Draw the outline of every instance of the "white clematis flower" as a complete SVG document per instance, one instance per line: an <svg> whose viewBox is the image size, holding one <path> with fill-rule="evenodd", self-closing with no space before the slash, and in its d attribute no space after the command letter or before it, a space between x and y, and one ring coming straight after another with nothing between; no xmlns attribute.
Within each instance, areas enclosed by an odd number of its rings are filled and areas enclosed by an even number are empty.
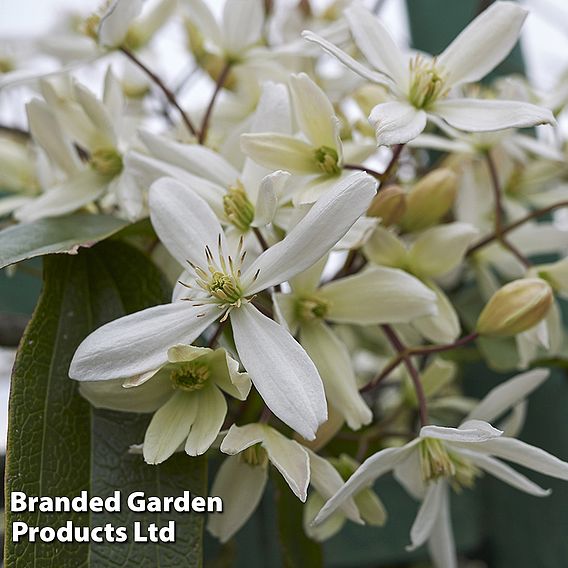
<svg viewBox="0 0 568 568"><path fill-rule="evenodd" d="M221 466L211 489L211 494L221 496L226 507L222 514L209 514L207 530L222 542L226 542L246 523L257 507L263 494L268 478L268 464L272 463L284 478L292 491L303 503L306 499L308 486L310 479L310 460L307 449L295 441L288 439L276 430L265 424L249 424L243 427L231 426L220 447L221 451L230 455Z"/></svg>
<svg viewBox="0 0 568 568"><path fill-rule="evenodd" d="M258 391L274 414L307 439L313 439L319 424L325 421L327 415L324 391L317 369L301 347L285 329L258 311L251 302L256 294L291 278L323 257L367 208L376 191L376 181L364 174L354 174L344 180L315 204L307 214L282 241L268 249L241 271L245 253L238 251L236 256L225 256L226 244L222 228L210 207L197 195L175 180L165 179L157 181L150 190L151 219L161 241L181 265L190 263L193 281L186 297L167 305L153 307L114 321L98 329L79 346L70 368L70 377L81 380L101 380L131 376L149 371L164 364L166 349L178 343L191 343L214 321L230 317L236 347L240 358Z"/></svg>
<svg viewBox="0 0 568 568"><path fill-rule="evenodd" d="M213 349L184 345L176 345L168 350L168 363L156 370L125 381L121 379L101 382L83 382L80 386L80 393L97 407L134 412L154 412L146 433L142 448L145 461L150 464L159 464L171 456L182 445L189 456L200 455L207 451L219 434L227 413L227 405L223 392L241 400L246 398L252 385L247 374L238 372L239 364L223 349Z"/></svg>
<svg viewBox="0 0 568 568"><path fill-rule="evenodd" d="M520 490L535 496L546 496L550 493L500 460L506 460L559 479L568 480L568 464L545 451L508 436L489 424L513 407L523 404L526 397L546 380L549 373L541 368L517 376L494 388L470 413L458 428L427 426L422 428L419 437L400 448L387 448L368 458L340 490L325 505L315 520L316 524L325 520L347 499L365 487L370 486L380 477L391 470L408 492L422 502L411 530L411 550L427 542L436 565L440 568L456 568L457 564L449 511L449 488L471 487L479 473L484 471Z"/></svg>
<svg viewBox="0 0 568 568"><path fill-rule="evenodd" d="M355 42L375 70L369 70L333 44L311 32L304 32L303 37L309 41L319 44L322 48L364 78L387 87L394 100L374 106L369 118L375 128L378 145L389 145L406 143L419 135L424 129L429 118L441 119L457 129L474 132L498 130L556 123L550 110L520 101L486 100L455 98L449 96L454 87L481 79L505 58L516 42L528 11L512 2L496 2L471 22L439 56L432 58L422 54L410 57L398 48L385 26L367 9L359 5L353 5L345 11Z"/></svg>

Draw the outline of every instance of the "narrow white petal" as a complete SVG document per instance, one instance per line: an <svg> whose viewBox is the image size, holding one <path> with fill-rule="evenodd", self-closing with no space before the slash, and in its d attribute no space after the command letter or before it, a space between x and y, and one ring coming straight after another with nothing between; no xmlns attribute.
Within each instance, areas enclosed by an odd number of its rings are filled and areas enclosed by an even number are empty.
<svg viewBox="0 0 568 568"><path fill-rule="evenodd" d="M61 216L73 212L98 199L104 193L108 186L108 180L91 170L87 169L72 176L60 185L49 189L38 197L26 203L15 212L15 217L22 222L29 222L40 218Z"/></svg>
<svg viewBox="0 0 568 568"><path fill-rule="evenodd" d="M389 448L382 450L365 460L353 475L348 480L343 486L324 506L317 516L314 522L316 525L324 521L340 507L344 502L362 489L370 486L380 477L395 467L412 449L416 444L412 443L400 448Z"/></svg>
<svg viewBox="0 0 568 568"><path fill-rule="evenodd" d="M465 419L470 420L475 419L490 422L494 421L507 411L527 397L543 383L548 377L550 373L545 369L535 369L521 374L493 388L480 402Z"/></svg>
<svg viewBox="0 0 568 568"><path fill-rule="evenodd" d="M267 451L270 461L278 470L282 475L293 492L304 503L307 496L307 490L310 479L310 465L307 450L302 446L296 442L287 438L272 428L266 428L263 445Z"/></svg>
<svg viewBox="0 0 568 568"><path fill-rule="evenodd" d="M49 106L44 102L38 99L34 99L26 105L26 109L30 131L33 138L46 152L51 160L55 162L59 168L68 174L74 174L81 166L79 158L70 141L64 133Z"/></svg>
<svg viewBox="0 0 568 568"><path fill-rule="evenodd" d="M371 422L373 415L359 392L348 349L325 323L316 323L308 325L303 325L301 329L300 342L312 360L316 365L323 381L327 398L330 404L335 407L344 418L351 429L356 430Z"/></svg>
<svg viewBox="0 0 568 568"><path fill-rule="evenodd" d="M379 265L397 268L402 268L406 266L407 256L407 250L402 240L397 237L395 233L379 225L366 243L364 249L365 254L370 261Z"/></svg>
<svg viewBox="0 0 568 568"><path fill-rule="evenodd" d="M220 390L212 384L197 392L193 393L197 412L192 426L186 441L185 448L186 453L191 456L195 456L200 455L207 451L217 437L221 429L227 413L227 404L224 396Z"/></svg>
<svg viewBox="0 0 568 568"><path fill-rule="evenodd" d="M370 122L374 128L378 146L389 146L397 144L404 144L417 137L424 130L427 120L427 114L422 110L418 110L407 103L393 101L391 102L381 103L374 107L369 117Z"/></svg>
<svg viewBox="0 0 568 568"><path fill-rule="evenodd" d="M289 82L295 114L300 129L315 147L325 146L338 149L338 120L332 105L327 96L317 84L305 73L292 75Z"/></svg>
<svg viewBox="0 0 568 568"><path fill-rule="evenodd" d="M444 427L431 425L423 427L420 432L420 438L429 437L444 440L451 442L468 443L477 443L486 441L502 435L502 431L498 430L487 423L481 421L474 420L463 423L459 428Z"/></svg>
<svg viewBox="0 0 568 568"><path fill-rule="evenodd" d="M430 484L410 531L411 545L407 546L407 550L413 550L423 545L429 538L440 515L443 504L444 506L443 493L446 489L446 483L444 479Z"/></svg>
<svg viewBox="0 0 568 568"><path fill-rule="evenodd" d="M235 344L240 358L258 392L274 414L308 440L314 439L318 426L327 419L327 406L322 382L315 366L306 353L290 334L280 325L263 315L249 303L240 308L232 311L230 317L234 335Z"/></svg>
<svg viewBox="0 0 568 568"><path fill-rule="evenodd" d="M223 505L223 512L210 514L208 516L207 530L223 543L227 542L248 520L258 506L264 491L268 477L267 469L262 467L249 465L241 461L239 456L234 455L225 459L218 472L211 489L211 495L222 497Z"/></svg>
<svg viewBox="0 0 568 568"><path fill-rule="evenodd" d="M143 4L142 0L115 0L106 11L101 18L98 31L98 39L100 44L106 47L118 47L124 40L131 24L136 17L141 13Z"/></svg>
<svg viewBox="0 0 568 568"><path fill-rule="evenodd" d="M219 310L214 306L196 307L186 300L174 303L152 307L113 321L99 328L83 341L75 353L69 371L70 377L77 380L101 380L130 377L155 369L167 362L167 349L179 343L190 343L196 339L204 329L219 317Z"/></svg>
<svg viewBox="0 0 568 568"><path fill-rule="evenodd" d="M143 453L145 461L150 464L158 464L170 457L185 440L196 417L197 408L195 399L192 394L181 391L176 391L166 404L161 407L154 415L146 432L143 447Z"/></svg>
<svg viewBox="0 0 568 568"><path fill-rule="evenodd" d="M212 12L204 0L183 0L182 5L188 6L184 13L196 26L203 36L216 46L221 46L223 41L223 33Z"/></svg>
<svg viewBox="0 0 568 568"><path fill-rule="evenodd" d="M315 159L315 148L309 143L289 135L263 132L265 133L247 134L241 135L240 143L242 151L257 163L267 168L275 169L283 169L298 175L314 174L321 173Z"/></svg>
<svg viewBox="0 0 568 568"><path fill-rule="evenodd" d="M413 272L423 276L441 276L456 267L462 260L469 246L478 234L478 230L471 224L459 222L455 222L434 227L421 233L409 251L409 262Z"/></svg>
<svg viewBox="0 0 568 568"><path fill-rule="evenodd" d="M413 498L420 501L424 499L426 493L427 487L423 479L421 472L420 457L419 452L416 451L411 453L394 468L393 476Z"/></svg>
<svg viewBox="0 0 568 568"><path fill-rule="evenodd" d="M510 52L519 38L521 28L529 11L512 2L496 2L474 19L453 41L438 58L438 62L441 69L448 74L447 82L453 85L461 83L478 81L498 65Z"/></svg>
<svg viewBox="0 0 568 568"><path fill-rule="evenodd" d="M393 79L401 91L406 89L408 78L409 64L408 60L397 45L386 27L376 16L363 6L355 4L345 10L345 16L350 26L355 42L365 57L375 69Z"/></svg>
<svg viewBox="0 0 568 568"><path fill-rule="evenodd" d="M247 448L264 441L265 434L267 427L261 424L253 423L240 427L233 424L225 436L219 450L225 453L232 455L238 454Z"/></svg>
<svg viewBox="0 0 568 568"><path fill-rule="evenodd" d="M264 19L264 15L263 4L257 0L228 0L225 4L223 15L223 36L224 46L227 52L236 56L242 56L243 50L260 41Z"/></svg>
<svg viewBox="0 0 568 568"><path fill-rule="evenodd" d="M74 91L78 101L86 114L97 130L97 142L102 145L116 146L117 140L113 123L113 118L101 100L96 97L89 89L78 83L74 83Z"/></svg>
<svg viewBox="0 0 568 568"><path fill-rule="evenodd" d="M449 498L449 490L446 483L442 496L442 500L437 521L431 533L428 543L430 554L436 568L458 568L457 553L453 533L451 521Z"/></svg>
<svg viewBox="0 0 568 568"><path fill-rule="evenodd" d="M511 486L531 495L539 497L547 497L552 491L544 489L509 466L498 460L482 453L460 449L457 453L464 456L468 459L475 465Z"/></svg>
<svg viewBox="0 0 568 568"><path fill-rule="evenodd" d="M282 195L283 189L290 177L290 173L279 170L264 177L261 182L258 192L255 209L255 216L252 225L256 227L261 227L267 225L272 222L276 213L280 196Z"/></svg>
<svg viewBox="0 0 568 568"><path fill-rule="evenodd" d="M323 286L317 294L330 302L329 312L327 316L330 321L363 325L387 323L406 323L416 318L436 313L436 296L430 289L414 277L401 270L384 267L373 267L356 275L340 279Z"/></svg>
<svg viewBox="0 0 568 568"><path fill-rule="evenodd" d="M239 372L239 363L234 359L223 349L218 349L213 357L208 360L214 374L214 381L218 387L228 394L240 400L245 400L249 393L252 385L248 374Z"/></svg>
<svg viewBox="0 0 568 568"><path fill-rule="evenodd" d="M503 437L484 442L475 448L476 450L491 454L496 457L510 461L544 474L564 480L568 480L568 463L554 456L542 449L530 445L514 438Z"/></svg>
<svg viewBox="0 0 568 568"><path fill-rule="evenodd" d="M243 276L243 282L250 281L255 273L260 271L256 280L246 291L252 294L285 281L308 268L322 257L342 238L357 219L368 207L376 189L376 180L363 173L356 173L345 178L334 187L332 191L320 198L305 216L287 235L283 240L268 249L254 261Z"/></svg>
<svg viewBox="0 0 568 568"><path fill-rule="evenodd" d="M149 202L152 223L161 241L170 252L182 266L187 267L187 260L201 266L207 266L205 259L205 246L207 245L213 253L217 252L219 235L224 235L220 224L209 205L199 196L181 183L171 178L163 178L154 183L150 189Z"/></svg>
<svg viewBox="0 0 568 568"><path fill-rule="evenodd" d="M360 76L372 82L385 86L390 87L394 86L393 81L388 77L382 73L369 69L357 61L345 52L324 38L310 31L304 31L301 36L308 41L316 44L323 48L327 53L336 58L347 67Z"/></svg>
<svg viewBox="0 0 568 568"><path fill-rule="evenodd" d="M328 261L328 256L323 256L318 262L314 263L311 267L300 273L291 279L290 283L294 292L308 295L314 293L319 285L322 277L322 273Z"/></svg>
<svg viewBox="0 0 568 568"><path fill-rule="evenodd" d="M543 107L520 101L465 99L440 101L431 112L446 121L450 125L458 129L471 132L478 132L495 131L510 128L522 128L545 124L555 124L556 122L550 110Z"/></svg>

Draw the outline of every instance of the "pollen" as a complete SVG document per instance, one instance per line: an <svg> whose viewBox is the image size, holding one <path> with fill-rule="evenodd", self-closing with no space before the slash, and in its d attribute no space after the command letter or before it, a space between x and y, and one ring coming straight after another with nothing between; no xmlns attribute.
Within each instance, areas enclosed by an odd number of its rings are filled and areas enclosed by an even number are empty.
<svg viewBox="0 0 568 568"><path fill-rule="evenodd" d="M171 372L171 380L174 388L189 392L200 390L205 387L210 375L210 368L205 364L191 361L193 362L182 363L176 366Z"/></svg>
<svg viewBox="0 0 568 568"><path fill-rule="evenodd" d="M421 109L428 109L435 101L448 95L449 90L446 86L444 73L436 66L436 60L428 61L418 54L415 58L410 61L410 85L408 98L414 107Z"/></svg>

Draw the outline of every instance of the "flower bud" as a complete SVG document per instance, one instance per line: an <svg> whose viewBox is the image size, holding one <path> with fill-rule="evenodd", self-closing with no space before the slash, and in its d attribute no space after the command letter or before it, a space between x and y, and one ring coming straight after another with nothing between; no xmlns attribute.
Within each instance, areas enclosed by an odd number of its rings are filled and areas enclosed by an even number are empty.
<svg viewBox="0 0 568 568"><path fill-rule="evenodd" d="M549 283L539 278L524 278L506 284L493 295L482 311L477 322L476 330L480 335L499 336L503 337L512 336L523 332L535 326L546 316L553 301L553 293Z"/></svg>
<svg viewBox="0 0 568 568"><path fill-rule="evenodd" d="M367 213L368 216L381 218L381 224L386 227L396 224L404 214L406 210L406 198L404 190L398 186L392 185L380 190L376 196L372 200Z"/></svg>
<svg viewBox="0 0 568 568"><path fill-rule="evenodd" d="M402 228L408 232L421 230L434 225L443 218L453 205L456 196L458 177L452 170L445 168L439 168L424 176L411 190L406 197L406 211L400 223Z"/></svg>

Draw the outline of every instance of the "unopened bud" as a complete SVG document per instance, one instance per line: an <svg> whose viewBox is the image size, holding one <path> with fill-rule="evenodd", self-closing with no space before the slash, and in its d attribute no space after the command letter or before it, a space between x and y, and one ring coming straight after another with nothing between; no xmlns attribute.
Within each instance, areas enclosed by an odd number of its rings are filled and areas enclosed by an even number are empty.
<svg viewBox="0 0 568 568"><path fill-rule="evenodd" d="M366 214L371 217L376 217L381 219L381 224L386 227L396 224L404 214L406 210L406 198L404 190L398 186L392 185L380 190L376 196L374 197Z"/></svg>
<svg viewBox="0 0 568 568"><path fill-rule="evenodd" d="M401 221L401 227L406 231L415 231L424 229L434 225L444 217L452 207L456 196L458 179L456 174L452 170L445 168L439 168L424 176L411 190L406 196L406 212Z"/></svg>
<svg viewBox="0 0 568 568"><path fill-rule="evenodd" d="M546 316L553 301L553 293L549 283L539 278L525 278L508 283L496 292L491 298L482 311L477 322L476 330L481 335L508 337L521 333L535 326Z"/></svg>

